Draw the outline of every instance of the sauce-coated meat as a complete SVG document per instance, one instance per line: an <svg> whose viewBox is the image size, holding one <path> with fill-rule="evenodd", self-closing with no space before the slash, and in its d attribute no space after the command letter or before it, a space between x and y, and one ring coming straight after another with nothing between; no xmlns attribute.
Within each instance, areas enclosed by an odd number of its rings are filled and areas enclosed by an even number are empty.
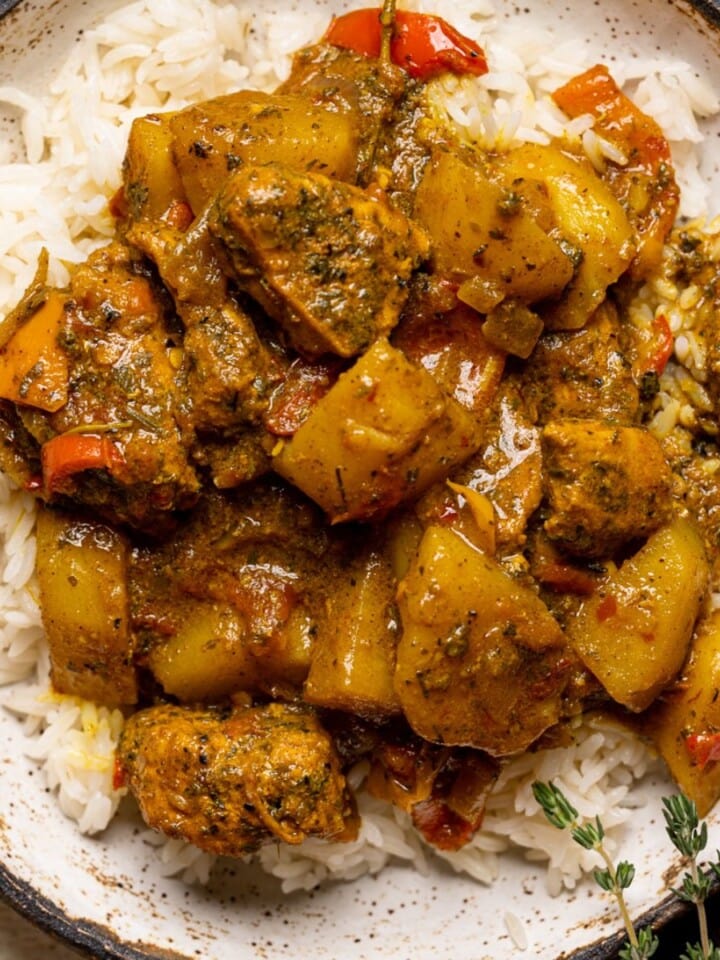
<svg viewBox="0 0 720 960"><path fill-rule="evenodd" d="M355 814L332 742L310 710L270 703L267 707L239 708L225 713L165 706L137 712L127 723L119 750L119 763L148 824L173 837L180 837L211 853L240 857L275 838L295 845L310 836L350 840L356 833Z"/></svg>

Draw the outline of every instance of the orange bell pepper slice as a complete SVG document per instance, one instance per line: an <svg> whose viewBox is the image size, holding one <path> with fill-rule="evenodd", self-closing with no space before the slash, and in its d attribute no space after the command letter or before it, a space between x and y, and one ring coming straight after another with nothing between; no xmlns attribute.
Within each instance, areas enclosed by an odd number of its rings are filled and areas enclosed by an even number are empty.
<svg viewBox="0 0 720 960"><path fill-rule="evenodd" d="M18 327L10 339L0 350L0 398L49 412L55 412L66 404L68 396L68 357L60 345L59 338L63 323L66 298L57 291L52 291L42 306Z"/></svg>

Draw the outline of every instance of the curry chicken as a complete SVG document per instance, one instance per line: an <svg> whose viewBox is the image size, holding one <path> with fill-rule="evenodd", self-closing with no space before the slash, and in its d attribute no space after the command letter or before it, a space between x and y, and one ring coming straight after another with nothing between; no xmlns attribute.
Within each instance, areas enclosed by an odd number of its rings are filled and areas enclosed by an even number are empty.
<svg viewBox="0 0 720 960"><path fill-rule="evenodd" d="M570 117L587 115L614 151L599 170L571 140L485 150L458 130L437 106L443 74L483 74L483 52L438 18L395 12L387 7L334 19L323 42L297 53L289 78L272 94L246 90L132 123L119 192L111 200L116 236L75 269L66 289L48 286L46 254L24 298L0 325L0 462L11 478L38 497L37 574L55 689L126 711L116 782L129 787L149 825L215 853L241 856L270 840L351 839L359 817L344 775L358 759L368 762L367 789L404 808L431 844L459 848L481 826L484 802L507 757L570 739L576 719L593 710L610 713L655 742L680 786L708 811L720 791L720 624L709 600L717 575L720 492L707 464L717 455L715 408L661 435L650 429L673 344L669 329L633 325L627 307L644 281L665 270L706 290L700 309L711 357L708 390L717 395L719 276L700 234L674 227L679 194L663 132L622 94L604 67L594 67L554 92L555 105Z"/></svg>

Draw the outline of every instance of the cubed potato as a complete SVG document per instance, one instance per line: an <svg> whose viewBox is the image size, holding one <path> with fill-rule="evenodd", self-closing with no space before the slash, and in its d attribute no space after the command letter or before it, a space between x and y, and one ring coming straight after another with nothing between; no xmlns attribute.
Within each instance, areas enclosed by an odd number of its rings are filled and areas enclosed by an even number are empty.
<svg viewBox="0 0 720 960"><path fill-rule="evenodd" d="M171 124L172 113L153 114L135 119L130 130L123 166L124 191L130 217L132 221L161 219L175 202L185 202L185 192L179 172L174 160L172 147L173 143Z"/></svg>
<svg viewBox="0 0 720 960"><path fill-rule="evenodd" d="M506 175L515 178L530 177L544 181L555 218L557 239L576 251L578 264L572 281L559 300L546 306L541 313L547 327L553 329L580 329L605 298L607 288L626 271L635 253L634 231L623 208L606 184L599 178L591 164L585 159L550 146L526 144L503 156L502 162Z"/></svg>
<svg viewBox="0 0 720 960"><path fill-rule="evenodd" d="M204 700L212 702L237 691L255 689L257 682L257 664L246 638L246 625L241 615L229 605L197 600L188 606L173 635L153 646L148 655L148 666L165 691L186 703Z"/></svg>
<svg viewBox="0 0 720 960"><path fill-rule="evenodd" d="M399 702L393 686L393 678L398 627L394 603L396 586L389 559L379 552L363 550L347 565L341 567L333 577L326 597L324 615L319 619L311 665L304 690L304 700L317 706L348 711L366 717L383 717L400 711Z"/></svg>
<svg viewBox="0 0 720 960"><path fill-rule="evenodd" d="M435 151L425 171L417 193L414 216L429 232L433 242L433 257L436 270L460 282L475 277L483 286L483 303L493 306L508 296L525 302L534 302L559 295L573 276L573 265L556 241L538 224L531 205L523 201L522 186L515 188L508 182L507 186L493 182L485 170L482 158L469 151L454 151L444 146ZM466 301L475 305L472 298Z"/></svg>
<svg viewBox="0 0 720 960"><path fill-rule="evenodd" d="M560 717L562 694L567 681L570 662L565 655L565 640L558 624L537 594L508 575L499 564L448 528L436 524L426 529L416 558L398 591L403 636L398 643L395 687L408 722L418 735L433 742L474 747L498 757L525 749Z"/></svg>
<svg viewBox="0 0 720 960"><path fill-rule="evenodd" d="M124 536L105 524L78 518L45 508L39 512L37 526L37 569L42 617L49 645L53 687L61 693L78 696L108 706L131 704L137 701L137 682L130 637L127 587L128 544Z"/></svg>
<svg viewBox="0 0 720 960"><path fill-rule="evenodd" d="M175 113L170 121L173 138L173 154L192 209L197 213L218 190L229 174L243 163L262 164L277 162L279 156L286 167L302 172L314 170L341 180L354 181L359 140L357 118L352 113L318 107L307 97L290 94L270 94L244 90L197 104Z"/></svg>
<svg viewBox="0 0 720 960"><path fill-rule="evenodd" d="M184 610L171 635L165 638L157 637L147 654L148 666L165 691L183 702L216 701L233 693L281 690L292 692L301 686L309 670L315 630L315 621L301 604L289 613L286 621L268 643L256 643L246 617L233 604L194 599Z"/></svg>
<svg viewBox="0 0 720 960"><path fill-rule="evenodd" d="M643 711L677 675L686 658L694 626L707 591L710 570L703 541L693 521L679 517L651 535L643 547L624 562L584 604L567 627L568 638L587 669L596 676L613 699L633 711Z"/></svg>
<svg viewBox="0 0 720 960"><path fill-rule="evenodd" d="M642 728L655 744L679 788L697 805L699 816L704 817L720 797L720 657L720 610L716 610L700 624L693 641L690 656L677 683L665 691L661 700L649 710Z"/></svg>
<svg viewBox="0 0 720 960"><path fill-rule="evenodd" d="M308 418L274 458L274 469L318 503L333 521L364 519L384 513L402 501L417 496L432 483L446 476L452 467L472 455L479 442L478 426L474 416L446 395L425 370L410 363L405 356L382 339L376 342L335 384L316 405Z"/></svg>

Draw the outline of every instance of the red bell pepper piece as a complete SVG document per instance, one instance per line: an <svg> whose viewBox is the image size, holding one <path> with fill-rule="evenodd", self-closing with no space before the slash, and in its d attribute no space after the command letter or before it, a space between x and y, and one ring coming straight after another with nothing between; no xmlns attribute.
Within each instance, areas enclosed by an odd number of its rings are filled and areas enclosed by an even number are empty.
<svg viewBox="0 0 720 960"><path fill-rule="evenodd" d="M114 761L112 785L112 790L117 791L123 789L128 785L128 779L127 772L122 763L119 757L116 756Z"/></svg>
<svg viewBox="0 0 720 960"><path fill-rule="evenodd" d="M297 359L290 365L283 382L271 397L269 407L264 419L264 425L271 434L282 437L290 437L295 433L310 414L317 403L328 391L335 382L340 372L340 364L332 360L311 363L302 359Z"/></svg>
<svg viewBox="0 0 720 960"><path fill-rule="evenodd" d="M664 314L658 314L654 319L652 326L655 342L654 348L645 362L644 367L645 372L651 371L659 375L663 372L668 361L672 355L674 347L674 337L667 319Z"/></svg>
<svg viewBox="0 0 720 960"><path fill-rule="evenodd" d="M459 74L484 75L488 70L484 51L473 41L461 34L443 19L432 15L397 10L395 15L390 50L392 62L403 68L414 78L427 80L444 72ZM374 59L380 56L382 32L379 8L363 8L333 19L324 38L328 43Z"/></svg>
<svg viewBox="0 0 720 960"><path fill-rule="evenodd" d="M441 850L453 851L458 850L470 840L475 832L475 828L469 823L453 811L441 800L432 798L414 804L411 815L414 825L422 834L429 843Z"/></svg>
<svg viewBox="0 0 720 960"><path fill-rule="evenodd" d="M112 472L124 464L124 457L114 442L106 434L63 433L44 443L41 449L41 461L44 487L48 494L60 491L67 480L75 474L90 469L105 469Z"/></svg>

